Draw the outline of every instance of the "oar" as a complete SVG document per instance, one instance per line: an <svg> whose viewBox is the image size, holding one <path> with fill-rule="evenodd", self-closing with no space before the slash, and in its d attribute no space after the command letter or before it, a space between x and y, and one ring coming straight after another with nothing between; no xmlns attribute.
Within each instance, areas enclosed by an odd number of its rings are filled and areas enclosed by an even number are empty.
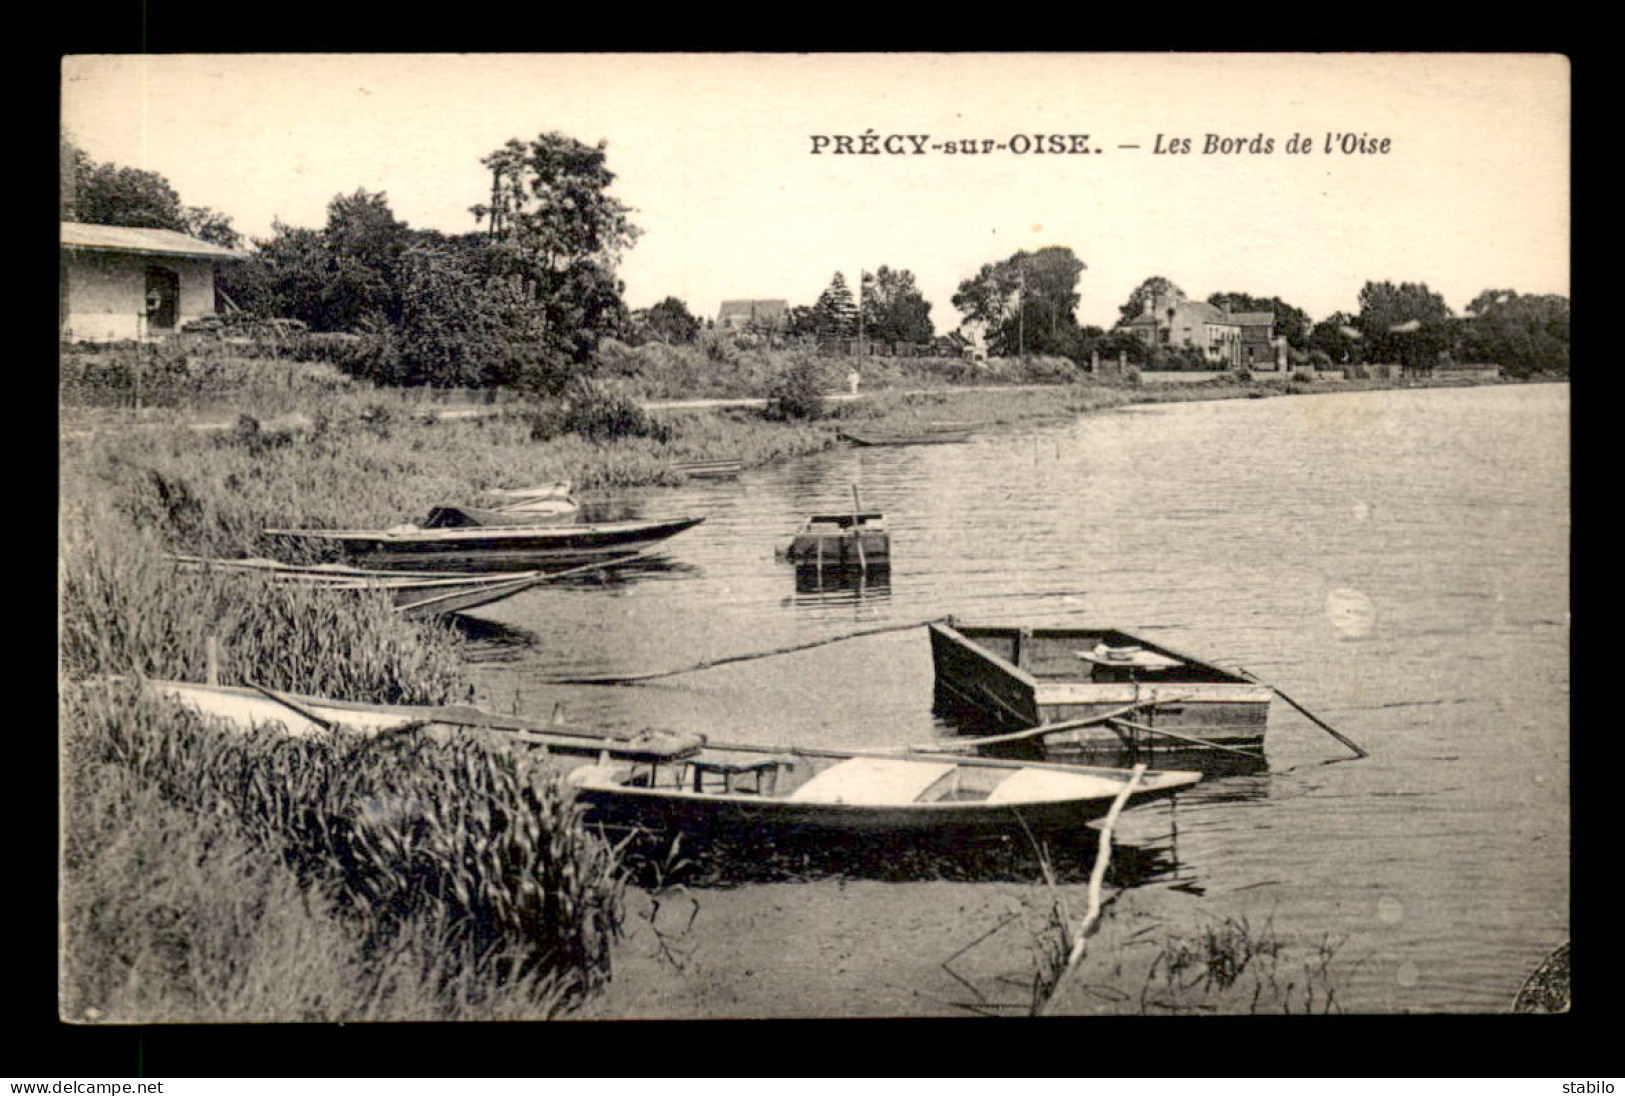
<svg viewBox="0 0 1625 1096"><path fill-rule="evenodd" d="M268 688L251 681L247 685L275 702L285 707L329 732L335 730L338 724L322 717L310 710L286 697L282 696Z"/></svg>
<svg viewBox="0 0 1625 1096"><path fill-rule="evenodd" d="M1136 711L1184 701L1190 697L1181 696L1172 698L1145 700L1094 716L1040 725L1020 731L991 736L958 740L952 743L910 746L910 750L917 752L955 752L983 745L1000 743L1047 735L1112 721Z"/></svg>
<svg viewBox="0 0 1625 1096"><path fill-rule="evenodd" d="M1120 719L1111 719L1111 724L1127 727L1137 731L1156 734L1209 749L1236 755L1254 761L1260 760L1260 755L1238 748L1230 747L1197 737L1180 734L1161 728Z"/></svg>
<svg viewBox="0 0 1625 1096"><path fill-rule="evenodd" d="M1256 683L1268 688L1339 742L1354 752L1357 758L1365 758L1370 755L1365 749L1336 730L1276 686L1263 681L1243 668L1237 667L1237 672Z"/></svg>

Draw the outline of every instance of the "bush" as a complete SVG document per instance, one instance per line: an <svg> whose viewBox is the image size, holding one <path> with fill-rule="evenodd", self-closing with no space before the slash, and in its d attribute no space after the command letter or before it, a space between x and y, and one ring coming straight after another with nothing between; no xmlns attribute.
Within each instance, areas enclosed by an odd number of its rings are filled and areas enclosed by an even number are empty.
<svg viewBox="0 0 1625 1096"><path fill-rule="evenodd" d="M766 417L778 421L813 420L822 417L825 407L824 394L831 385L830 362L808 353L791 354L787 368L770 384Z"/></svg>
<svg viewBox="0 0 1625 1096"><path fill-rule="evenodd" d="M651 417L622 385L582 376L571 381L565 391L562 427L566 431L600 442L627 437L645 437L660 441L670 440L670 428Z"/></svg>
<svg viewBox="0 0 1625 1096"><path fill-rule="evenodd" d="M1307 384L1313 383L1316 379L1313 371L1305 369L1298 369L1292 375L1292 379L1296 382Z"/></svg>

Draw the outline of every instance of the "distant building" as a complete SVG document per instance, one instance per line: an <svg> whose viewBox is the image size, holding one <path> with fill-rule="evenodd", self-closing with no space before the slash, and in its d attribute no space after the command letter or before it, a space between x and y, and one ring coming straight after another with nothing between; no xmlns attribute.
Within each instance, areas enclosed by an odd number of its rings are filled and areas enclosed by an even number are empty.
<svg viewBox="0 0 1625 1096"><path fill-rule="evenodd" d="M1191 300L1176 290L1148 300L1139 316L1119 325L1153 347L1199 349L1208 360L1223 368L1275 369L1279 367L1278 350L1273 334L1273 312L1233 312L1205 302Z"/></svg>
<svg viewBox="0 0 1625 1096"><path fill-rule="evenodd" d="M60 239L59 326L61 338L82 341L105 341L159 337L172 333L185 323L216 312L215 263L244 258L238 252L171 230L62 222Z"/></svg>
<svg viewBox="0 0 1625 1096"><path fill-rule="evenodd" d="M723 302L717 319L717 327L731 330L782 331L788 326L789 311L787 301L780 299L764 299L760 300L732 300Z"/></svg>

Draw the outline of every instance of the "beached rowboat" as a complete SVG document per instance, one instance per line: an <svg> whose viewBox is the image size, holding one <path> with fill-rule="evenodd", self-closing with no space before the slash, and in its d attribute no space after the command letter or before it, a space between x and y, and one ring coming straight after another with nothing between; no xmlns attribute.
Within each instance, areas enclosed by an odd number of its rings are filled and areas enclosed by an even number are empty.
<svg viewBox="0 0 1625 1096"><path fill-rule="evenodd" d="M973 626L950 622L929 625L937 686L951 701L969 706L1003 724L1031 728L1118 713L1119 717L1041 737L1049 756L1130 750L1135 753L1224 749L1261 753L1272 694L1268 686L1130 633L1110 628L1025 628L1017 626Z"/></svg>
<svg viewBox="0 0 1625 1096"><path fill-rule="evenodd" d="M265 689L151 679L142 682L146 696L167 700L241 733L258 726L274 726L293 737L339 732L373 735L396 733L466 734L471 731L486 731L564 755L599 760L606 754L631 760L669 759L696 754L704 743L703 735L648 730L631 736L610 735L594 729L491 712L472 705L394 705L351 702Z"/></svg>
<svg viewBox="0 0 1625 1096"><path fill-rule="evenodd" d="M490 604L543 584L606 568L638 558L634 552L583 566L550 572L535 571L490 573L420 572L355 568L337 564L294 565L263 558L217 559L180 555L168 557L186 571L220 571L259 574L278 584L327 590L388 592L395 610L411 620L467 610Z"/></svg>
<svg viewBox="0 0 1625 1096"><path fill-rule="evenodd" d="M266 529L268 535L336 542L353 562L384 567L418 566L426 569L505 570L538 568L587 561L594 557L639 551L702 523L704 517L581 524L504 526L478 526L432 529L410 525L381 530Z"/></svg>

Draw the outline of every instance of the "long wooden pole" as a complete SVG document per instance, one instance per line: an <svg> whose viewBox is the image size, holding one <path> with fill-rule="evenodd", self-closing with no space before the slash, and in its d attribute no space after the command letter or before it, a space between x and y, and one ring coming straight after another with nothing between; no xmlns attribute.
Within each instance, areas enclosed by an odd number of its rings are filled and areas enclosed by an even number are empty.
<svg viewBox="0 0 1625 1096"><path fill-rule="evenodd" d="M861 571L866 569L866 559L862 541L861 528L862 524L861 513L861 503L858 485L854 483L851 487L853 499L853 535Z"/></svg>
<svg viewBox="0 0 1625 1096"><path fill-rule="evenodd" d="M1189 697L1169 698L1140 701L1099 715L1040 725L1020 731L997 735L965 739L946 744L918 745L909 748L916 752L954 752L983 745L1001 743L1052 734L1113 721L1138 710L1181 702Z"/></svg>
<svg viewBox="0 0 1625 1096"><path fill-rule="evenodd" d="M1111 719L1110 723L1127 727L1137 731L1155 734L1209 749L1232 754L1256 761L1261 759L1259 754L1221 744L1197 737L1184 735L1153 726L1120 719Z"/></svg>
<svg viewBox="0 0 1625 1096"><path fill-rule="evenodd" d="M1110 859L1113 831L1118 816L1148 768L1144 762L1133 766L1130 777L1114 801L1101 826L1097 854L1090 878L1086 913L1075 932L1067 962L1048 995L1035 1010L1035 1015L1043 1015L1047 1010L1062 982L1084 958L1086 940L1092 933L1101 911L1101 893L1105 871Z"/></svg>
<svg viewBox="0 0 1625 1096"><path fill-rule="evenodd" d="M285 707L327 731L333 731L337 724L318 715L301 705L265 687L253 682L248 682L249 687L259 692L275 702Z"/></svg>
<svg viewBox="0 0 1625 1096"><path fill-rule="evenodd" d="M1354 752L1357 758L1369 757L1368 751L1332 727L1276 686L1263 681L1248 671L1238 667L1238 672L1249 679L1270 689L1312 722L1328 733L1333 738Z"/></svg>
<svg viewBox="0 0 1625 1096"><path fill-rule="evenodd" d="M911 629L948 619L944 618L931 618L923 621L872 628L800 644L764 651L723 657L675 669L631 675L548 678L539 679L540 684L569 685L631 685L662 678L684 674L731 663L753 660L810 649L855 638Z"/></svg>

